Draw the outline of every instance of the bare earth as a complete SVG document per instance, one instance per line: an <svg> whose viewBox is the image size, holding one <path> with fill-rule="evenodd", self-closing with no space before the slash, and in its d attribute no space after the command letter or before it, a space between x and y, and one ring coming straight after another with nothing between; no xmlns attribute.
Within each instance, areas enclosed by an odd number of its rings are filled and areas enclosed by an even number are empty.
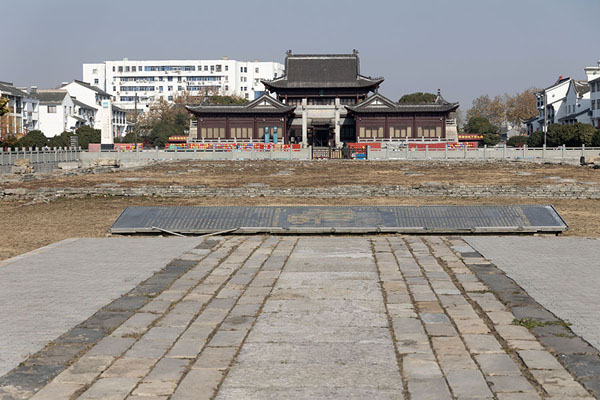
<svg viewBox="0 0 600 400"><path fill-rule="evenodd" d="M341 162L332 161L298 162L257 161L237 162L175 162L158 164L137 170L128 170L111 173L70 176L51 175L31 182L19 183L8 179L0 180L0 187L9 188L23 187L31 189L42 187L91 187L106 183L126 187L142 186L203 185L211 187L233 187L259 183L277 187L322 187L330 185L353 185L370 184L393 185L413 185L431 181L454 184L479 185L489 183L515 186L528 185L533 186L554 183L558 178L600 184L600 170L567 165L549 165L517 162L493 163L452 162ZM280 198L276 197L222 198L199 197L175 199L149 198L108 198L62 199L55 202L29 205L24 202L0 201L0 219L2 226L0 233L0 261L69 237L99 237L107 235L110 226L126 206L137 205L319 205L340 204L339 200L319 198ZM366 198L345 198L342 203L348 205L422 205L447 204L462 205L485 204L553 204L571 228L565 235L596 237L600 236L600 200L581 200L513 198L476 198L386 197Z"/></svg>

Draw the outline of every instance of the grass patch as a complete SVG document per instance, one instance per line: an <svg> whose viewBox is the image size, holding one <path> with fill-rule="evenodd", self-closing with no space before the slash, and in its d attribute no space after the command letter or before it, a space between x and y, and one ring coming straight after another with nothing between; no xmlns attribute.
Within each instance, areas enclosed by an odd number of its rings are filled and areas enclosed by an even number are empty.
<svg viewBox="0 0 600 400"><path fill-rule="evenodd" d="M543 321L537 320L530 318L522 318L520 319L515 319L512 321L512 325L516 325L526 327L527 329L531 329L539 327L550 326L550 325L561 326L567 328L573 324L559 320L553 321Z"/></svg>

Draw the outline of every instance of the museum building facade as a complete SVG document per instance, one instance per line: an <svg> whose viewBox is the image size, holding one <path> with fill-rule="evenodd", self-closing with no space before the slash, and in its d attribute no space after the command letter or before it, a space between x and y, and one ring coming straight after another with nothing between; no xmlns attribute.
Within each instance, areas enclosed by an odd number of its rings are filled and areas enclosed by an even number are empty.
<svg viewBox="0 0 600 400"><path fill-rule="evenodd" d="M273 80L263 80L267 92L251 102L241 105L187 105L187 110L194 115L190 129L190 141L261 141L288 144L300 143L304 145L341 147L343 143L397 141L457 141L456 125L449 125L450 115L460 105L445 101L439 91L434 102L429 104L398 104L377 92L384 79L360 75L360 61L357 50L350 54L322 55L293 54L289 50L286 55L284 76Z"/></svg>

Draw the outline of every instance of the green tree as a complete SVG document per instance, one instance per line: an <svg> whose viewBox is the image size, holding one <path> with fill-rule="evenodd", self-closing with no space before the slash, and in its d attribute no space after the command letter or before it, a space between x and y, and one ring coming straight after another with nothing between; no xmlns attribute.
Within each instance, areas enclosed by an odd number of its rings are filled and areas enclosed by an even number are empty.
<svg viewBox="0 0 600 400"><path fill-rule="evenodd" d="M500 142L499 128L491 123L487 118L480 116L476 116L470 118L464 129L466 133L470 133L483 135L483 143L488 146L494 146Z"/></svg>
<svg viewBox="0 0 600 400"><path fill-rule="evenodd" d="M65 131L58 135L48 139L48 146L53 148L54 147L65 147L70 146L70 136L71 136L75 135L71 132Z"/></svg>
<svg viewBox="0 0 600 400"><path fill-rule="evenodd" d="M514 136L510 138L509 138L507 142L507 145L513 147L521 147L526 144L527 144L528 140L528 136Z"/></svg>
<svg viewBox="0 0 600 400"><path fill-rule="evenodd" d="M544 143L544 135L542 131L535 131L528 137L527 141L527 145L530 147L542 147Z"/></svg>
<svg viewBox="0 0 600 400"><path fill-rule="evenodd" d="M79 139L79 146L84 149L88 149L90 143L101 143L101 131L87 126L84 126L77 129L76 134Z"/></svg>
<svg viewBox="0 0 600 400"><path fill-rule="evenodd" d="M487 118L483 117L471 117L465 126L465 132L469 133L478 134L498 134L499 130L497 126L492 124Z"/></svg>
<svg viewBox="0 0 600 400"><path fill-rule="evenodd" d="M20 147L36 147L41 148L47 145L48 141L46 137L41 131L37 130L32 130L22 137L16 144Z"/></svg>
<svg viewBox="0 0 600 400"><path fill-rule="evenodd" d="M548 125L547 138L547 142L548 146L563 146L561 145L576 147L583 145L591 146L595 130L592 125L579 123L570 125L552 124Z"/></svg>
<svg viewBox="0 0 600 400"><path fill-rule="evenodd" d="M175 124L159 123L152 129L148 138L151 146L164 147L167 142L169 137L172 136L182 135L185 132L181 126Z"/></svg>
<svg viewBox="0 0 600 400"><path fill-rule="evenodd" d="M600 147L600 129L596 130L592 138L592 142L591 145L595 147Z"/></svg>
<svg viewBox="0 0 600 400"><path fill-rule="evenodd" d="M416 92L404 95L399 99L398 103L403 104L427 104L434 103L437 97L435 94L424 92Z"/></svg>

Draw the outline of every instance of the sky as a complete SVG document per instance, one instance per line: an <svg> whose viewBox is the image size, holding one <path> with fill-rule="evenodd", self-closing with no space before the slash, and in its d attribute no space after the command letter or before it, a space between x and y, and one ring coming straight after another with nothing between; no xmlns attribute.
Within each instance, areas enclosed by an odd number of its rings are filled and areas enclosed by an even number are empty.
<svg viewBox="0 0 600 400"><path fill-rule="evenodd" d="M0 11L3 16L0 26L0 80L12 82L17 86L57 87L61 82L82 78L82 64L108 60L219 59L223 56L238 60L284 61L286 49L297 53L351 53L353 49L359 50L362 75L385 77L380 92L393 100L416 91L435 92L439 88L447 101L460 101L463 113L471 106L472 100L480 95L514 94L530 87L547 87L561 75L581 79L585 78L583 67L595 65L600 59L600 0L295 0L184 0L98 0L0 0Z"/></svg>

